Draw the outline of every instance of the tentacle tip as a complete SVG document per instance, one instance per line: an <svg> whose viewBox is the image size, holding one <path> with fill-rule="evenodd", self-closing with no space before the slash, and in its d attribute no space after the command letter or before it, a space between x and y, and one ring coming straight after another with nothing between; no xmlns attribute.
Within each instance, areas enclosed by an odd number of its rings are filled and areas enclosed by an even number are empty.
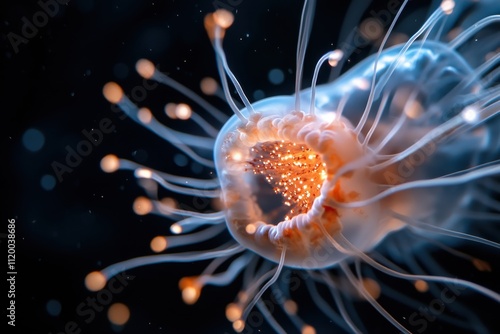
<svg viewBox="0 0 500 334"><path fill-rule="evenodd" d="M416 280L414 283L415 289L420 292L422 293L427 292L429 288L427 282L426 282L422 280Z"/></svg>
<svg viewBox="0 0 500 334"><path fill-rule="evenodd" d="M141 197L136 198L136 199L133 204L133 208L134 212L138 215L145 215L151 212L153 208L153 205L150 199L141 196Z"/></svg>
<svg viewBox="0 0 500 334"><path fill-rule="evenodd" d="M109 82L104 85L103 90L104 91L102 91L105 98L111 103L115 104L119 103L122 99L124 95L122 88L116 83L114 82Z"/></svg>
<svg viewBox="0 0 500 334"><path fill-rule="evenodd" d="M314 327L310 325L304 324L306 325L303 325L301 332L301 334L316 334L316 331Z"/></svg>
<svg viewBox="0 0 500 334"><path fill-rule="evenodd" d="M245 326L245 322L243 320L239 319L235 321L234 321L232 325L234 330L238 333L240 333L244 330Z"/></svg>
<svg viewBox="0 0 500 334"><path fill-rule="evenodd" d="M226 317L229 321L234 322L240 319L242 315L243 311L241 307L237 304L235 303L231 303L226 306L226 313L225 311Z"/></svg>
<svg viewBox="0 0 500 334"><path fill-rule="evenodd" d="M189 305L193 305L199 299L201 292L202 285L197 281L197 277L183 277L179 282L179 287L182 293L182 298L185 303Z"/></svg>
<svg viewBox="0 0 500 334"><path fill-rule="evenodd" d="M219 9L214 12L206 15L204 21L204 25L209 37L212 41L216 38L223 39L225 34L225 30L231 26L234 21L234 15L230 11L223 9Z"/></svg>
<svg viewBox="0 0 500 334"><path fill-rule="evenodd" d="M103 273L99 271L94 271L90 273L85 277L85 284L86 288L90 291L98 291L102 289L103 289L107 281L107 279Z"/></svg>
<svg viewBox="0 0 500 334"><path fill-rule="evenodd" d="M125 325L128 321L130 317L130 311L127 305L126 305L122 303L114 303L109 307L107 315L110 322L115 325L120 326L121 326Z"/></svg>
<svg viewBox="0 0 500 334"><path fill-rule="evenodd" d="M168 243L167 239L163 236L157 236L153 238L150 243L150 247L153 252L158 253L162 252L167 249L168 245Z"/></svg>
<svg viewBox="0 0 500 334"><path fill-rule="evenodd" d="M483 272L490 272L492 271L492 267L491 266L488 262L481 260L477 258L474 258L472 261L473 264L476 269Z"/></svg>
<svg viewBox="0 0 500 334"><path fill-rule="evenodd" d="M213 14L213 18L215 23L216 24L222 28L225 29L229 28L233 23L234 21L234 16L230 11L221 8L216 10Z"/></svg>
<svg viewBox="0 0 500 334"><path fill-rule="evenodd" d="M206 77L201 80L200 84L200 88L202 92L206 95L211 96L216 94L219 88L218 84L216 80L210 77Z"/></svg>
<svg viewBox="0 0 500 334"><path fill-rule="evenodd" d="M137 168L134 172L134 176L137 178L151 179L153 177L153 173L150 169L146 168Z"/></svg>
<svg viewBox="0 0 500 334"><path fill-rule="evenodd" d="M114 172L119 169L120 165L120 161L118 157L116 155L110 154L102 158L101 163L100 161L100 166L103 171L107 173L111 173Z"/></svg>
<svg viewBox="0 0 500 334"><path fill-rule="evenodd" d="M453 0L443 0L440 6L442 10L446 15L450 15L452 13L455 6L455 1Z"/></svg>
<svg viewBox="0 0 500 334"><path fill-rule="evenodd" d="M145 124L145 125L150 123L151 122L153 118L152 113L149 108L143 107L139 109L138 112L137 116L141 123Z"/></svg>
<svg viewBox="0 0 500 334"><path fill-rule="evenodd" d="M143 78L148 79L152 78L155 72L155 67L153 63L149 60L145 59L141 59L136 62L136 69L137 71Z"/></svg>
<svg viewBox="0 0 500 334"><path fill-rule="evenodd" d="M284 306L285 311L290 315L296 315L298 311L298 306L296 302L290 299L285 301L283 306Z"/></svg>
<svg viewBox="0 0 500 334"><path fill-rule="evenodd" d="M186 120L190 118L192 114L192 110L190 106L188 104L182 103L180 103L176 105L175 112L176 118L183 120Z"/></svg>
<svg viewBox="0 0 500 334"><path fill-rule="evenodd" d="M343 50L337 49L333 51L332 51L329 56L328 58L328 62L331 67L334 67L338 65L339 61L343 58L344 54Z"/></svg>
<svg viewBox="0 0 500 334"><path fill-rule="evenodd" d="M181 234L183 231L182 226L178 225L180 224L175 223L171 225L170 230L172 233L177 234Z"/></svg>

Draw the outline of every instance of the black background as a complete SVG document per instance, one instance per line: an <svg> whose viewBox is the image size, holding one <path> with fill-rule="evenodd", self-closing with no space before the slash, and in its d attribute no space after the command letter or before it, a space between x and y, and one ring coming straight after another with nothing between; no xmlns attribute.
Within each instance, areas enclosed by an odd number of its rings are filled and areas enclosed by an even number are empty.
<svg viewBox="0 0 500 334"><path fill-rule="evenodd" d="M16 323L20 333L61 333L68 321L75 321L83 333L218 333L232 329L224 314L225 305L234 299L239 286L205 288L197 305L187 306L182 303L177 283L182 276L199 274L205 264L159 265L135 269L129 273L136 277L121 293L113 296L113 302L127 303L132 313L130 321L122 328L112 328L103 310L88 324L76 311L78 305L96 294L86 291L82 281L88 272L125 259L150 254L149 241L155 235L167 233L170 221L154 216L138 217L131 209L133 200L143 193L130 172L106 174L99 169L99 160L108 153L142 162L146 165L171 172L209 177L209 169L198 173L175 166L171 161L176 150L128 119L121 119L101 94L102 86L109 81L118 81L128 93L144 81L134 72L135 60L145 57L152 60L174 79L198 92L200 80L206 76L217 77L213 52L203 27L203 17L214 9L212 1L122 1L72 0L66 5L60 5L56 15L40 28L38 32L15 52L7 37L10 32L21 34L23 16L31 20L41 8L36 2L21 1L2 5L2 134L7 158L3 175L4 195L2 219L16 218L17 271L16 296L17 314ZM302 1L261 1L243 0L235 9L236 20L224 43L230 65L252 101L253 92L260 90L269 96L293 93L296 40ZM309 82L316 60L324 53L336 47L348 1L319 1L305 68L305 81ZM65 173L52 191L43 190L39 182L43 175L54 175L53 161L64 163L67 145L74 148L83 138L82 131L98 127L102 118L110 118L115 128L71 173ZM149 93L143 104L151 107L159 119L181 129L186 128L184 123L168 120L160 111L165 102L187 101L167 87L159 87ZM22 144L22 135L28 128L36 128L45 135L45 144L39 152L29 152ZM372 310L360 312L371 332L397 332ZM285 81L279 85L270 84L266 74L275 67L285 72ZM429 3L412 1L407 12L424 17ZM46 309L47 301L58 300L63 307L59 316L50 316ZM373 51L370 46L352 57L347 68ZM229 108L215 97L207 99L229 114ZM499 307L493 303L484 302L485 312L495 312L488 306ZM377 1L370 9L382 9L384 1ZM267 334L271 330L264 324L259 330ZM493 313L487 313L484 321L493 320ZM434 332L442 328L435 324L428 332ZM348 22L352 27L358 22Z"/></svg>

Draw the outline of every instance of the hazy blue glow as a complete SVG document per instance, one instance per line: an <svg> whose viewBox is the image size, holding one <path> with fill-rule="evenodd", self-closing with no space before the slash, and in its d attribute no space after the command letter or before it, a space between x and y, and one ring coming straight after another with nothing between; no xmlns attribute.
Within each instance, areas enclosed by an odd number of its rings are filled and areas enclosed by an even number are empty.
<svg viewBox="0 0 500 334"><path fill-rule="evenodd" d="M22 135L22 140L24 147L30 151L35 152L40 150L43 146L45 142L45 137L42 132L36 129L32 128L30 128L24 132L23 137Z"/></svg>

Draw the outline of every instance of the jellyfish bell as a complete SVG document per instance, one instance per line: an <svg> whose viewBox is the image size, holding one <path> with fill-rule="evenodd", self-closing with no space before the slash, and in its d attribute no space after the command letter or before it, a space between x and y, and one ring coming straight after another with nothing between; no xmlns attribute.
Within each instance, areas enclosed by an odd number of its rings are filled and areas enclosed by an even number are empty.
<svg viewBox="0 0 500 334"><path fill-rule="evenodd" d="M341 116L338 120L334 112L308 115L300 111L289 112L294 103L293 97L278 97L264 100L253 105L258 112L250 116L247 123L242 125L238 118L230 119L222 129L216 142L215 163L221 185L223 202L225 207L227 225L233 236L242 245L275 262L279 261L283 247L286 247L285 265L300 268L321 268L331 266L347 256L334 248L324 234L324 229L333 236L341 229L352 237L352 241L363 250L373 247L374 239L368 235L379 236L388 228L378 219L380 210L378 203L357 208L334 208L324 199L333 198L342 202L369 198L377 193L366 169L360 168L341 177L332 184L335 173L345 164L363 158L364 149L358 140L351 123ZM368 218L374 224L363 224Z"/></svg>

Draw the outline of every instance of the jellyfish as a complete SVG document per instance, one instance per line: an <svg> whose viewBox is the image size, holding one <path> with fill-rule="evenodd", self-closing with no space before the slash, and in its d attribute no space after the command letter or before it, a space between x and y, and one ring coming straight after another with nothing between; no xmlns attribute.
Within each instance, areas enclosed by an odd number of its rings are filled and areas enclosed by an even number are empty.
<svg viewBox="0 0 500 334"><path fill-rule="evenodd" d="M354 50L340 47L323 55L316 64L309 88L302 88L304 61L315 11L315 1L304 0L297 46L294 94L250 102L232 70L223 47L223 38L235 18L229 10L219 9L205 17L205 27L214 49L222 87L221 91L213 79L206 82L205 91L219 92L234 114L230 118L191 90L158 70L150 60L140 59L135 66L141 76L175 89L205 112L199 114L189 103L167 104L164 111L172 117L188 121L200 129L191 133L176 130L159 122L149 108L136 106L113 81L105 85L102 92L108 101L119 106L131 119L151 130L192 160L215 171L217 178L201 179L159 171L111 154L101 160L103 171L131 170L146 192L133 203L136 214L156 214L174 220L168 234L152 238L150 247L156 254L126 260L88 274L84 282L91 291L98 291L116 274L144 265L179 262L209 261L202 274L181 278L179 285L184 303L196 304L205 285L226 286L238 280L242 289L226 309L226 316L236 332L251 332L250 315L257 310L275 332L317 333L320 325L304 320L301 304L294 299L296 289L303 288L316 306L315 318L346 332L368 332L357 313L354 301L363 300L401 333L423 332L436 317L458 327L480 332L489 331L469 306L456 300L463 291L479 295L482 300L500 303L499 286L485 286L449 273L424 247L430 244L472 271L489 273L499 265L460 250L456 244L474 244L498 253L500 146L500 42L498 32L500 5L493 1L462 1L444 0L434 4L434 10L414 35L390 46L393 30L409 0L403 2L377 46L377 52L339 76L341 69ZM177 196L219 200L220 210L202 212L158 197L159 187ZM434 297L426 303L383 282L382 276L408 284L412 291ZM386 297L416 310L405 318L395 317L383 304ZM229 230L231 239L212 249L200 250L195 246L220 235ZM316 83L325 62L332 68L329 82ZM470 233L470 224L481 226L487 236ZM174 248L194 246L192 251L175 252ZM213 127L214 121L222 124L222 128ZM231 94L234 88L240 101Z"/></svg>

